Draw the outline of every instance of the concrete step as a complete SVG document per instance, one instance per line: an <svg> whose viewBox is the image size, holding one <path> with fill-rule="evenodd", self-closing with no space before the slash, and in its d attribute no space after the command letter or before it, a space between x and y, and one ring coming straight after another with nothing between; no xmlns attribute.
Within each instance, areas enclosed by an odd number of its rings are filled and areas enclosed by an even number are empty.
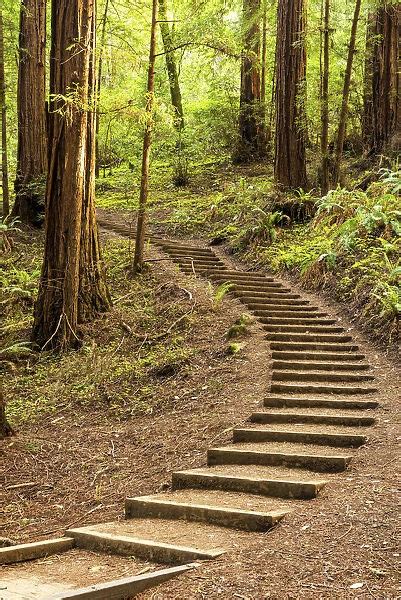
<svg viewBox="0 0 401 600"><path fill-rule="evenodd" d="M271 423L293 423L306 424L308 423L355 427L366 426L372 426L375 422L375 418L370 416L356 415L351 416L344 414L306 413L298 412L271 412L266 411L262 412L256 412L252 414L249 421L262 424Z"/></svg>
<svg viewBox="0 0 401 600"><path fill-rule="evenodd" d="M251 271L228 270L226 274L232 277L236 277L245 279L249 278L253 279L257 279L259 281L269 282L273 282L275 280L271 277L267 276L264 274L259 272ZM281 285L279 282L277 285ZM213 273L210 275L213 276Z"/></svg>
<svg viewBox="0 0 401 600"><path fill-rule="evenodd" d="M234 491L285 498L308 499L316 497L320 489L327 483L323 480L318 480L304 475L302 479L297 473L285 468L278 470L274 467L244 468L237 466L231 470L227 467L216 467L205 469L197 469L173 473L173 489L184 488L202 488Z"/></svg>
<svg viewBox="0 0 401 600"><path fill-rule="evenodd" d="M192 246L188 244L180 243L175 243L163 242L158 245L163 247L167 252L185 252L190 251L210 255L216 256L212 250L208 248L200 248Z"/></svg>
<svg viewBox="0 0 401 600"><path fill-rule="evenodd" d="M200 273L204 273L207 278L207 271L209 267L206 265L195 261L193 262L188 262L188 264L184 264L180 262L174 260L172 261L180 267L185 273L192 272L193 274L193 269ZM213 266L220 268L224 268L225 267L220 267L214 263L213 262Z"/></svg>
<svg viewBox="0 0 401 600"><path fill-rule="evenodd" d="M318 319L326 317L326 313L323 313L315 311L308 311L308 308L304 311L300 310L295 311L291 309L288 309L284 306L278 308L270 307L261 310L258 304L256 307L251 309L254 314L259 313L263 313L263 317L286 319L290 320L293 319L302 319L311 320Z"/></svg>
<svg viewBox="0 0 401 600"><path fill-rule="evenodd" d="M250 296L255 296L255 294L257 298L264 298L268 299L275 298L285 298L288 300L295 300L299 299L298 295L289 293L288 288L279 288L275 287L267 286L263 288L264 292L255 292L251 286L246 286L242 289L238 289L237 285L233 283L232 292L236 298L242 298Z"/></svg>
<svg viewBox="0 0 401 600"><path fill-rule="evenodd" d="M281 340L283 341L274 341L269 344L272 351L298 351L300 350L305 351L328 352L328 351L344 353L358 351L359 347L355 344L329 343L290 341Z"/></svg>
<svg viewBox="0 0 401 600"><path fill-rule="evenodd" d="M369 370L370 366L366 363L350 362L341 363L332 361L322 362L314 360L308 361L286 360L273 360L273 364L272 367L274 371L281 370L304 371L308 370L319 371L364 371Z"/></svg>
<svg viewBox="0 0 401 600"><path fill-rule="evenodd" d="M223 282L229 282L235 285L239 285L255 287L256 285L260 289L283 290L289 290L289 288L284 288L281 284L267 278L265 279L260 278L252 279L249 277L241 275L228 275L229 271L225 271L224 274L220 273L211 273L210 278L212 281L220 283Z"/></svg>
<svg viewBox="0 0 401 600"><path fill-rule="evenodd" d="M263 329L268 332L273 332L306 333L310 332L317 333L339 333L344 332L344 327L330 325L310 324L271 324L267 318L259 318L260 322L264 324Z"/></svg>
<svg viewBox="0 0 401 600"><path fill-rule="evenodd" d="M77 547L99 552L124 555L134 556L160 563L182 563L194 560L211 560L224 553L222 547L215 547L213 542L201 535L205 530L206 525L186 523L166 520L139 519L118 522L104 523L69 530L68 535L74 538ZM179 544L167 542L167 540L179 541ZM214 526L210 526L212 531Z"/></svg>
<svg viewBox="0 0 401 600"><path fill-rule="evenodd" d="M181 265L186 266L193 264L200 266L205 266L215 268L219 268L225 265L216 258L194 258L174 257L170 256L172 261Z"/></svg>
<svg viewBox="0 0 401 600"><path fill-rule="evenodd" d="M290 383L279 383L275 382L271 384L271 393L285 393L283 394L291 393L316 394L357 395L362 395L376 393L379 389L371 387L367 388L359 386L321 385Z"/></svg>
<svg viewBox="0 0 401 600"><path fill-rule="evenodd" d="M246 305L251 310L267 310L276 314L281 311L286 314L292 314L293 317L301 314L299 313L313 315L320 311L317 307L299 304L289 304L275 299L259 301L256 299L248 299L240 298L239 300Z"/></svg>
<svg viewBox="0 0 401 600"><path fill-rule="evenodd" d="M274 307L278 306L299 307L303 308L297 310L306 310L302 307L308 306L308 302L304 300L300 299L294 299L282 297L270 299L267 297L264 298L255 296L243 296L239 298L242 302L251 304L260 305L260 304Z"/></svg>
<svg viewBox="0 0 401 600"><path fill-rule="evenodd" d="M155 564L131 557L103 555L76 548L74 548L53 557L46 555L45 559L33 558L28 562L1 568L0 599L5 600L65 600L69 599L80 600L115 600L135 597L142 592L196 567L200 563L191 563L184 566L161 569Z"/></svg>
<svg viewBox="0 0 401 600"><path fill-rule="evenodd" d="M283 430L263 428L237 428L233 430L233 442L288 442L304 444L312 444L336 447L358 447L366 443L368 436L357 434L332 433L303 430Z"/></svg>
<svg viewBox="0 0 401 600"><path fill-rule="evenodd" d="M179 258L182 257L186 257L191 256L189 257L204 258L212 258L218 261L218 257L213 252L209 250L180 249L172 250L167 248L167 252L170 256Z"/></svg>
<svg viewBox="0 0 401 600"><path fill-rule="evenodd" d="M3 565L33 560L49 556L55 554L60 554L71 550L75 545L74 538L65 537L59 538L52 538L30 543L20 544L0 548L0 565Z"/></svg>
<svg viewBox="0 0 401 600"><path fill-rule="evenodd" d="M272 381L304 381L327 382L350 382L373 381L375 376L368 374L359 374L342 371L343 372L321 371L304 371L296 370L292 371L286 370L273 370L272 377Z"/></svg>
<svg viewBox="0 0 401 600"><path fill-rule="evenodd" d="M290 288L281 288L272 286L268 284L264 284L263 286L255 286L248 284L233 284L232 290L236 297L253 296L263 298L277 298L284 297L290 299L300 299L300 295L291 293Z"/></svg>
<svg viewBox="0 0 401 600"><path fill-rule="evenodd" d="M208 465L236 464L247 465L282 466L293 468L309 469L318 472L337 472L344 471L353 457L350 455L338 455L316 454L308 453L303 446L300 446L301 451L269 451L269 444L262 444L256 445L251 449L248 444L242 447L230 446L219 448L213 448L208 450Z"/></svg>
<svg viewBox="0 0 401 600"><path fill-rule="evenodd" d="M125 512L126 518L145 518L150 517L154 518L173 519L209 523L224 527L254 531L267 531L283 518L288 511L273 510L265 512L248 509L239 508L234 505L228 506L213 504L197 503L195 494L195 501L190 502L180 501L179 494L176 499L159 496L148 496L133 498L127 498L125 504Z"/></svg>
<svg viewBox="0 0 401 600"><path fill-rule="evenodd" d="M149 572L135 576L125 577L104 583L97 584L82 588L76 588L69 592L58 592L50 597L46 595L46 600L116 600L130 598L134 598L146 591L172 579L199 567L201 563L189 563L183 565L170 567ZM148 566L143 570L148 570ZM43 600L44 596L39 596ZM34 596L29 596L30 600Z"/></svg>
<svg viewBox="0 0 401 600"><path fill-rule="evenodd" d="M297 325L308 326L315 326L320 325L325 326L334 325L338 322L334 319L320 318L314 316L302 317L295 316L287 317L273 317L266 313L268 311L261 311L257 310L253 311L254 315L258 317L261 322L268 325L281 325L285 326L292 325L299 326Z"/></svg>
<svg viewBox="0 0 401 600"><path fill-rule="evenodd" d="M280 333L276 332L270 332L265 335L267 340L272 341L306 342L332 342L339 343L348 342L352 341L352 337L347 334L342 335L340 334L314 333L302 333L284 332Z"/></svg>
<svg viewBox="0 0 401 600"><path fill-rule="evenodd" d="M297 407L308 408L330 408L341 410L345 409L350 410L366 410L378 408L379 402L372 400L351 400L328 398L305 397L307 398L280 396L273 395L265 398L264 401L264 406L271 408L293 408Z"/></svg>
<svg viewBox="0 0 401 600"><path fill-rule="evenodd" d="M352 352L347 353L335 352L292 351L290 350L286 351L274 350L272 353L272 359L279 361L288 361L291 365L296 361L313 361L317 364L321 361L334 361L334 364L348 364L350 369L356 369L361 366L364 367L364 365L356 362L365 359L365 355ZM348 361L347 363L343 362L343 363L336 361ZM328 362L325 364L333 364Z"/></svg>

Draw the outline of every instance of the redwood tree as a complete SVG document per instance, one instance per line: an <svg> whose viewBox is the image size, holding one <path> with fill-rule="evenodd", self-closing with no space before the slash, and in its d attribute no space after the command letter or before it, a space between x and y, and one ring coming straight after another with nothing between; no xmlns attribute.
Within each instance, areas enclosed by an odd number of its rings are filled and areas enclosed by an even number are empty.
<svg viewBox="0 0 401 600"><path fill-rule="evenodd" d="M392 139L397 129L397 110L400 111L401 101L398 88L400 75L398 62L401 49L400 31L401 25L401 4L396 5L385 5L376 12L372 29L373 41L371 45L372 51L371 80L371 128L372 134L370 147L373 153L379 153L383 151Z"/></svg>
<svg viewBox="0 0 401 600"><path fill-rule="evenodd" d="M260 12L260 0L243 0L243 52L241 66L240 110L239 119L239 143L235 158L238 163L262 158L266 153L266 145L261 83L260 28L259 24Z"/></svg>
<svg viewBox="0 0 401 600"><path fill-rule="evenodd" d="M50 156L48 180L46 194L46 229L45 252L38 297L35 307L33 338L41 347L62 349L79 344L78 324L90 320L110 307L110 296L106 285L101 259L94 200L95 146L95 110L96 90L94 57L95 53L95 29L96 25L95 0L52 0L52 37L50 85L51 98L50 107Z"/></svg>
<svg viewBox="0 0 401 600"><path fill-rule="evenodd" d="M0 10L0 99L1 121L1 139L2 143L1 148L2 192L3 199L2 197L3 206L2 208L3 218L9 214L9 189L8 166L7 139L7 119L6 96L5 67L4 69L4 46L3 23L3 18L1 8Z"/></svg>
<svg viewBox="0 0 401 600"><path fill-rule="evenodd" d="M37 226L43 221L45 180L47 171L47 145L45 91L46 7L46 0L22 0L20 12L18 88L18 136L17 169L15 185L16 198L13 214L18 217L24 222Z"/></svg>
<svg viewBox="0 0 401 600"><path fill-rule="evenodd" d="M322 25L323 49L323 61L321 77L321 120L322 124L321 135L322 172L321 183L321 189L322 195L326 195L329 189L329 158L328 145L329 123L329 55L330 33L329 24L330 26L330 0L324 0L323 21Z"/></svg>
<svg viewBox="0 0 401 600"><path fill-rule="evenodd" d="M278 0L277 28L276 65L276 123L275 146L275 178L277 183L284 188L306 188L307 184L305 148L306 142L305 90L306 86L306 52L304 40L305 30L304 0Z"/></svg>

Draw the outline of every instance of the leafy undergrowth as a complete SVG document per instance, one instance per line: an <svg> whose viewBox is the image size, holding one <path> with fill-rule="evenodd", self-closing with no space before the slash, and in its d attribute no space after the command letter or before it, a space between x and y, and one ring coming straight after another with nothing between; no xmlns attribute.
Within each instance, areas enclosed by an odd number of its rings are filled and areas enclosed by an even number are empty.
<svg viewBox="0 0 401 600"><path fill-rule="evenodd" d="M174 400L175 389L189 377L195 363L205 360L207 353L219 351L221 360L232 360L227 342L222 331L214 349L200 344L195 331L211 326L214 318L223 322L223 331L233 323L230 316L221 318L216 314L221 310L219 298L210 289L195 283L196 290L179 286L180 276L164 267L150 269L140 277L133 279L130 275L128 241L114 238L106 239L104 255L114 302L113 310L93 323L82 327L84 343L80 349L60 355L50 352L37 353L32 350L29 339L33 308L40 271L41 235L20 231L15 237L13 250L2 257L2 294L1 298L2 322L0 357L0 368L3 372L4 388L8 417L14 427L56 414L94 411L107 414L118 420L126 419L136 414L146 414L158 410L164 403Z"/></svg>
<svg viewBox="0 0 401 600"><path fill-rule="evenodd" d="M372 185L366 192L337 189L316 202L317 213L308 225L298 225L288 229L276 229L274 243L266 244L258 239L252 244L245 244L239 239L233 241L250 259L279 273L289 273L297 276L305 288L314 290L323 289L358 313L358 320L378 339L387 344L397 344L401 311L401 221L400 199L394 191L394 184L381 182Z"/></svg>
<svg viewBox="0 0 401 600"><path fill-rule="evenodd" d="M401 312L401 287L400 239L401 231L400 189L400 172L383 172L380 181L371 185L367 191L337 189L321 199L302 190L290 195L279 194L274 188L268 167L261 165L250 167L231 167L227 165L213 165L208 167L198 167L192 172L189 186L178 189L171 184L172 172L165 167L154 170L150 208L150 219L155 229L169 235L207 237L213 244L225 243L229 252L237 253L256 266L267 268L277 273L294 275L306 289L324 290L336 300L347 304L362 326L376 339L387 345L396 346ZM121 190L110 187L107 197L100 194L100 205L106 208L121 208L118 199ZM135 213L135 195L128 201L126 208ZM118 200L113 204L114 195Z"/></svg>

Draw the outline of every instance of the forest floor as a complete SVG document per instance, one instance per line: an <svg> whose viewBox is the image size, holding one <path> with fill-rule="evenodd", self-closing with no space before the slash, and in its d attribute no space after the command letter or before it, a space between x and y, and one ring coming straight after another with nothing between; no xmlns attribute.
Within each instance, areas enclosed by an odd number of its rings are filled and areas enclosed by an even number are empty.
<svg viewBox="0 0 401 600"><path fill-rule="evenodd" d="M270 351L259 324L251 321L241 342L241 352L231 355L227 331L244 313L244 306L228 295L221 299L208 283L183 274L154 247L147 248L147 258L154 261L138 282L129 278L130 242L109 231L103 234L111 288L115 302L112 312L86 328L84 348L60 358L45 352L40 355L14 356L11 350L2 356L6 396L9 400L9 412L18 435L0 443L0 469L4 476L2 533L19 542L57 536L69 527L122 518L125 496L155 493L168 488L172 470L204 465L207 447L228 441L233 427L244 422L264 397L269 379ZM302 294L338 317L352 334L376 371L380 387L378 421L368 444L359 450L348 471L335 477L319 497L304 504L268 533L239 534L239 542L224 556L143 596L147 598L245 598L251 600L266 598L400 598L396 473L399 432L399 368L349 322L348 308L303 290ZM9 267L32 275L23 285L29 291L36 283L41 234L26 232L17 234ZM28 336L33 296L15 296L14 302L6 304L4 346L9 348ZM131 221L131 214L114 208L101 216L121 225ZM225 259L240 265L233 257Z"/></svg>

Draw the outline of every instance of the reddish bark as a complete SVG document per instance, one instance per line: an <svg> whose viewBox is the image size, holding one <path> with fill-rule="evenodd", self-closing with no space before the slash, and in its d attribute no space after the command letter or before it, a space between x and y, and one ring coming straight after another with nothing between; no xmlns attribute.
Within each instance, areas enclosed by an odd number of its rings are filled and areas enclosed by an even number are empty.
<svg viewBox="0 0 401 600"><path fill-rule="evenodd" d="M306 139L305 95L306 87L306 53L304 41L305 27L304 0L279 0L278 6L276 60L276 124L275 147L275 178L277 183L284 188L306 188L307 184L305 151Z"/></svg>
<svg viewBox="0 0 401 600"><path fill-rule="evenodd" d="M17 170L15 185L16 197L13 214L26 223L37 226L43 222L45 181L47 170L47 144L45 90L46 38L46 0L22 0L20 16L18 89L18 137Z"/></svg>
<svg viewBox="0 0 401 600"><path fill-rule="evenodd" d="M51 93L50 116L50 153L49 172L46 196L46 231L45 252L38 299L35 308L33 338L41 347L62 349L79 344L78 324L92 319L110 306L110 297L105 281L101 259L94 201L95 145L95 116L94 107L96 96L94 55L95 49L95 0L52 0L52 40L50 89Z"/></svg>
<svg viewBox="0 0 401 600"><path fill-rule="evenodd" d="M375 154L383 151L396 133L401 133L400 118L401 107L400 90L400 72L399 55L401 51L400 33L401 25L401 5L383 6L377 11L372 32L373 36L372 73L372 87L371 91L372 105L372 128L371 149Z"/></svg>

